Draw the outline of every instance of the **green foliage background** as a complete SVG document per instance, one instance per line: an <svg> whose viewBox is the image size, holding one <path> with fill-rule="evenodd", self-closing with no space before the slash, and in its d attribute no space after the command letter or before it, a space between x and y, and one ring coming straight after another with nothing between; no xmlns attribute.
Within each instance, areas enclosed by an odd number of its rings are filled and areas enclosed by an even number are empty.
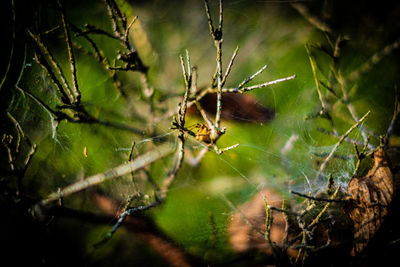
<svg viewBox="0 0 400 267"><path fill-rule="evenodd" d="M303 120L306 115L319 112L320 106L310 65L304 45L308 43L323 47L328 46L325 36L312 25L286 2L272 1L226 1L224 8L224 69L235 47L239 44L240 50L227 86L234 86L266 64L269 68L252 83L272 80L296 74L297 79L250 92L261 104L275 109L277 118L266 124L223 121L228 131L217 144L222 147L240 143L239 147L220 156L210 151L197 167L183 166L164 204L148 212L160 227L179 245L189 252L208 261L223 264L234 254L227 244L226 228L233 211L228 204L240 205L263 188L272 188L289 199L288 189L309 190L304 177L310 178L313 192L325 185L325 181L312 180L322 159L312 152L329 152L337 140L316 131L318 127L330 128L323 119ZM135 141L139 152L144 152L152 141L146 137L98 125L76 124L61 122L55 132L51 116L35 100L15 88L18 76L22 72L18 86L50 105L55 105L54 90L46 75L33 60L31 42L24 37L24 26L34 25L43 31L53 29L59 18L52 2L31 2L29 11L23 9L24 1L14 1L16 34L14 46L11 68L1 89L2 99L2 133L13 133L13 126L6 118L6 111L13 115L32 142L39 146L23 180L23 186L27 195L33 202L79 179L105 171L126 161L131 144ZM192 64L199 67L199 86L208 85L215 68L215 50L210 37L202 1L171 2L158 0L124 3L123 11L130 16L137 15L147 36L134 29L133 36L138 50L150 68L150 82L159 91L158 96L182 94L184 89L178 56L189 49ZM11 203L5 194L15 186L11 176L2 175L2 200L6 215L3 229L12 229L5 241L15 244L14 233L21 239L31 239L24 247L35 246L34 238L45 238L46 258L49 262L57 258L49 252L57 251L55 255L74 254L68 261L81 260L90 264L107 265L111 263L144 262L155 265L161 260L133 235L121 228L109 242L100 248L94 249L93 244L101 240L111 228L59 218L48 226L32 224L32 229L42 229L36 237L30 232L25 235L21 230L25 223L14 224L14 220L23 220L18 210L26 214L27 206ZM326 17L335 32L349 36L349 40L343 48L338 66L345 76L366 61L374 54L398 38L398 22L395 18L398 5L371 10L370 6L361 8L343 1L313 1L309 9L320 15L330 11ZM140 80L138 74L124 73L122 79L129 96L126 101L122 98L102 66L76 48L78 80L82 93L82 101L93 116L147 129L137 115L148 116L140 90ZM395 50L376 64L356 82L358 86L349 95L360 117L370 109L372 113L365 124L378 135L384 134L393 114L394 90L398 82L399 52ZM68 20L80 27L87 23L112 31L103 2L95 1L65 1ZM105 183L98 187L113 198L123 201L136 190L128 175ZM56 58L64 69L68 70L66 48L59 30L45 37ZM329 170L344 185L354 171L354 161L333 160ZM72 208L98 212L90 200L91 190L64 199L65 205ZM338 105L334 107L334 121L343 134L353 123L345 107ZM327 75L332 60L317 49L312 50L320 70L318 74L322 80ZM167 158L156 163L149 171L160 184L173 159ZM94 37L107 57L115 57L116 43L102 35ZM154 127L173 144L176 138L169 126L171 120L163 120ZM280 152L293 134L299 136L292 149L285 157ZM60 251L51 247L53 242L76 248L74 252ZM337 154L348 156L353 153L352 146L344 144ZM2 147L2 168L5 174L8 167L6 150ZM187 146L194 151L199 151L199 144L191 140ZM168 107L175 110L179 97L168 102ZM11 13L11 4L3 4L2 13ZM88 44L74 36L74 41L90 50ZM210 3L214 16L219 5L214 1ZM217 229L217 241L212 241L212 227ZM194 124L199 118L190 117L187 124ZM356 131L351 137L360 140L360 134ZM150 187L144 187L143 192L151 195ZM210 224L210 215L215 219L215 225ZM82 153L86 146L88 157ZM11 27L6 34L13 35Z"/></svg>

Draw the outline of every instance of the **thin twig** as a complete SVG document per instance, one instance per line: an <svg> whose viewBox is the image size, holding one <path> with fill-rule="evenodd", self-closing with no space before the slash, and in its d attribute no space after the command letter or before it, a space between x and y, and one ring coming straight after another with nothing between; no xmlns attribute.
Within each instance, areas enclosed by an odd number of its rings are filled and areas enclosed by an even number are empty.
<svg viewBox="0 0 400 267"><path fill-rule="evenodd" d="M277 249L275 244L271 239L271 229L273 221L273 218L272 211L269 207L266 197L263 195L264 204L265 208L265 232L264 237L267 241L271 248L273 256L277 259L278 257Z"/></svg>
<svg viewBox="0 0 400 267"><path fill-rule="evenodd" d="M237 46L236 49L235 49L230 61L227 68L222 80L222 85L220 86L224 86L228 76L229 76L230 73L235 59L237 55L239 48L239 46Z"/></svg>
<svg viewBox="0 0 400 267"><path fill-rule="evenodd" d="M126 29L127 26L127 22L126 18L119 8L116 2L114 1L116 0L107 0L111 2L112 7L116 14L118 19L121 23L123 28Z"/></svg>
<svg viewBox="0 0 400 267"><path fill-rule="evenodd" d="M215 39L214 33L215 34L213 25L212 20L211 14L209 8L208 0L206 0L204 1L205 5L205 8L208 21L209 28L210 30L210 34L211 34L213 39Z"/></svg>
<svg viewBox="0 0 400 267"><path fill-rule="evenodd" d="M317 91L322 108L320 112L317 115L321 117L326 118L329 122L330 123L334 133L338 135L338 132L335 127L333 120L328 110L328 106L325 102L324 97L321 91L320 84L320 80L318 79L317 72L317 65L314 59L311 54L309 47L309 45L305 46L310 63L312 70L313 75Z"/></svg>
<svg viewBox="0 0 400 267"><path fill-rule="evenodd" d="M300 216L300 213L290 210L282 208L279 208L274 206L268 205L268 208L275 211L280 212L287 215Z"/></svg>
<svg viewBox="0 0 400 267"><path fill-rule="evenodd" d="M156 197L156 201L146 205L127 209L121 214L119 219L112 229L103 240L95 245L100 245L110 239L115 232L122 224L127 217L134 213L144 211L154 207L160 205L165 198L169 190L170 186L175 179L178 172L182 165L184 157L184 142L185 144L184 133L185 119L187 108L187 104L190 88L191 75L190 70L190 61L189 55L188 51L186 55L187 59L187 67L189 71L186 70L184 64L182 56L180 57L185 84L185 91L183 101L179 106L177 122L178 136L178 149L176 153L175 159L175 163L172 169L164 181L163 185L161 189L161 198Z"/></svg>
<svg viewBox="0 0 400 267"><path fill-rule="evenodd" d="M180 58L182 69L185 85L185 91L182 102L178 111L178 117L176 122L178 130L178 148L175 159L175 163L172 169L169 174L164 181L163 185L161 189L161 198L163 199L165 198L170 186L175 179L178 172L182 165L184 158L184 149L185 141L184 136L185 130L184 132L185 126L185 118L187 110L187 105L191 84L191 78L192 80L190 69L191 69L190 62L189 53L187 52L186 56L187 66L188 70L185 69L184 61L182 55Z"/></svg>
<svg viewBox="0 0 400 267"><path fill-rule="evenodd" d="M129 32L134 23L137 21L138 17L136 15L131 21L127 27L124 34L124 38L123 38L125 43L128 43L129 42L128 37L129 39Z"/></svg>
<svg viewBox="0 0 400 267"><path fill-rule="evenodd" d="M71 104L74 100L73 94L72 96L71 90L67 82L62 70L47 47L43 43L39 35L34 35L31 31L27 30L27 32L30 36L35 42L36 46L35 45L36 56L37 54L36 60L49 75L51 79L56 86L57 90L62 97L62 102L66 104ZM61 80L61 84L57 77L52 70L46 59L43 58L47 57L53 67Z"/></svg>
<svg viewBox="0 0 400 267"><path fill-rule="evenodd" d="M216 127L212 121L209 117L207 113L203 108L200 103L201 102L195 101L196 107L200 113L203 119L207 124L210 130L211 129L212 131L216 131Z"/></svg>
<svg viewBox="0 0 400 267"><path fill-rule="evenodd" d="M220 136L220 129L222 106L222 90L223 82L222 84L223 79L222 70L222 45L223 41L222 37L223 17L223 1L221 0L219 2L219 21L218 28L215 30L213 25L209 8L208 2L209 1L205 0L205 7L209 25L211 36L214 42L214 44L217 50L217 55L216 59L217 65L216 75L217 83L217 100L215 120L215 129L212 129L212 139L216 139L219 134ZM214 87L215 74L210 85Z"/></svg>
<svg viewBox="0 0 400 267"><path fill-rule="evenodd" d="M226 151L233 149L239 146L239 144L237 144L224 148L220 149L215 145L213 146L215 151L218 155L220 155Z"/></svg>
<svg viewBox="0 0 400 267"><path fill-rule="evenodd" d="M318 93L319 99L321 103L323 111L326 112L327 112L327 106L323 98L323 96L320 88L320 84L317 76L316 69L316 64L312 56L308 45L305 46L307 53L311 66L313 75L316 87Z"/></svg>
<svg viewBox="0 0 400 267"><path fill-rule="evenodd" d="M396 93L394 107L394 111L392 119L388 127L387 131L385 135L384 142L384 144L386 148L389 144L389 140L392 134L397 121L400 114L400 106L399 95L396 89Z"/></svg>
<svg viewBox="0 0 400 267"><path fill-rule="evenodd" d="M219 130L221 121L222 103L222 40L218 41L216 41L217 53L217 67L218 71L217 78L217 107L215 119L215 124L218 132ZM217 134L216 132L215 135Z"/></svg>
<svg viewBox="0 0 400 267"><path fill-rule="evenodd" d="M159 205L163 202L159 200L156 201L151 203L147 205L144 205L126 209L119 217L118 221L115 224L110 232L99 242L93 246L97 247L103 244L109 240L119 227L120 227L127 217L135 213L143 212Z"/></svg>
<svg viewBox="0 0 400 267"><path fill-rule="evenodd" d="M292 7L296 9L304 18L308 20L308 22L314 26L318 29L324 32L328 32L330 33L332 31L330 27L324 22L315 16L311 14L307 6L301 3L293 2L295 3L291 3Z"/></svg>
<svg viewBox="0 0 400 267"><path fill-rule="evenodd" d="M70 63L71 72L72 76L72 91L74 95L74 100L75 104L79 105L80 104L81 96L79 89L77 78L76 67L75 57L73 51L71 37L69 32L69 28L68 24L66 20L65 10L62 4L62 0L58 0L58 4L61 12L61 17L64 29L64 31L67 47Z"/></svg>
<svg viewBox="0 0 400 267"><path fill-rule="evenodd" d="M290 76L272 81L267 82L260 84L242 88L243 89L237 90L236 88L232 88L224 89L222 91L223 93L227 92L234 93L236 92L241 93L247 92L255 89L259 89L262 88L282 82L294 79L296 78L296 75L291 75L293 76Z"/></svg>
<svg viewBox="0 0 400 267"><path fill-rule="evenodd" d="M240 83L236 89L238 91L243 88L244 84L245 85L252 80L258 75L262 72L267 68L267 65L264 65L262 68L255 73L249 77L245 79Z"/></svg>
<svg viewBox="0 0 400 267"><path fill-rule="evenodd" d="M70 185L61 190L63 197L65 197L78 192L86 189L90 187L104 182L105 181L119 177L131 172L139 170L152 163L158 160L171 154L174 150L169 144L164 144L157 147L157 148L139 156L129 163L125 163L121 165L111 169L103 173L99 173L77 182ZM44 199L39 202L39 205L45 206L58 199L59 195L57 191L49 195Z"/></svg>
<svg viewBox="0 0 400 267"><path fill-rule="evenodd" d="M292 75L287 77L275 80L252 86L243 88L237 92L236 88L224 88L222 89L222 93L242 93L250 91L256 89L258 89L266 87L286 81L291 80L296 78L296 75ZM191 99L188 103L188 108L196 103L196 101L200 101L204 96L210 93L214 93L217 91L215 90L210 87L204 89L196 95L195 99Z"/></svg>
<svg viewBox="0 0 400 267"><path fill-rule="evenodd" d="M367 141L364 145L361 152L360 153L356 144L354 144L354 146L356 153L357 157L357 161L355 169L353 174L353 178L358 173L362 160L366 157L368 153L367 150L369 142L369 139L367 139Z"/></svg>
<svg viewBox="0 0 400 267"><path fill-rule="evenodd" d="M344 102L346 106L354 121L357 122L359 119L356 111L355 108L350 101L346 88L346 82L343 78L340 72L340 71L333 70L333 74L334 73L336 78L340 85L342 91L343 99L343 104ZM365 143L367 139L367 135L362 127L361 126L360 131L362 136L364 140Z"/></svg>
<svg viewBox="0 0 400 267"><path fill-rule="evenodd" d="M338 133L332 132L327 130L323 128L317 128L317 130L324 134L338 138L340 138L343 136ZM356 144L361 146L365 144L364 142L347 137L344 140L344 141L352 144ZM375 146L369 143L368 144L368 148L371 149L375 149Z"/></svg>
<svg viewBox="0 0 400 267"><path fill-rule="evenodd" d="M116 40L122 40L117 36L113 35L113 34L106 31L102 29L98 28L95 26L88 24L87 24L83 26L87 29L80 31L82 32L78 34L78 36L82 34L83 35L96 34L103 35Z"/></svg>
<svg viewBox="0 0 400 267"><path fill-rule="evenodd" d="M13 173L15 172L17 168L16 167L15 160L16 160L15 156L11 147L13 136L11 135L4 134L2 137L2 142L7 151L8 157L8 164L10 165L10 169Z"/></svg>
<svg viewBox="0 0 400 267"><path fill-rule="evenodd" d="M209 150L210 149L206 146L207 147L203 147L203 149L198 153L196 157L192 156L191 157L189 153L189 157L187 157L187 162L193 167L197 167L199 164L201 160L204 156Z"/></svg>
<svg viewBox="0 0 400 267"><path fill-rule="evenodd" d="M307 227L308 228L310 228L319 222L320 219L325 212L328 208L330 206L331 202L335 202L333 201L326 203L322 210L320 212L314 219ZM334 199L339 191L340 187L339 186L330 198L330 200L334 200Z"/></svg>
<svg viewBox="0 0 400 267"><path fill-rule="evenodd" d="M336 152L338 148L349 134L356 128L367 118L370 113L370 111L368 111L359 121L350 128L349 129L339 140L334 147L328 156L329 157L326 157L324 161L321 165L319 170L317 174L317 178L319 177L321 173L325 170L325 168L335 152Z"/></svg>
<svg viewBox="0 0 400 267"><path fill-rule="evenodd" d="M15 151L18 153L19 151L19 147L21 143L21 140L25 138L25 135L18 121L14 118L10 112L7 112L7 116L13 123L17 132L18 138L16 143L17 143Z"/></svg>
<svg viewBox="0 0 400 267"><path fill-rule="evenodd" d="M82 36L87 40L94 50L94 54L88 51L82 47L77 44L74 43L75 46L92 56L97 60L103 65L105 69L110 75L116 88L124 98L127 98L127 94L124 90L122 84L122 82L118 79L117 72L111 69L110 66L109 60L105 57L103 51L99 49L97 45L93 40L88 34L88 33L83 31L74 25L70 24L72 28L73 31L76 32L77 36Z"/></svg>
<svg viewBox="0 0 400 267"><path fill-rule="evenodd" d="M192 85L190 95L190 97L192 97L196 95L198 89L197 85L198 77L198 70L197 66L193 66L192 69Z"/></svg>
<svg viewBox="0 0 400 267"><path fill-rule="evenodd" d="M119 27L114 13L114 9L110 0L104 0L106 4L109 16L112 23L114 35L121 39L122 35Z"/></svg>
<svg viewBox="0 0 400 267"><path fill-rule="evenodd" d="M291 190L290 189L290 193L304 198L316 201L323 202L327 202L342 203L343 201L344 200L337 199L331 198L333 197L328 198L324 198L316 197L309 195L298 192Z"/></svg>
<svg viewBox="0 0 400 267"><path fill-rule="evenodd" d="M373 66L374 66L379 63L382 59L384 57L388 55L394 50L399 48L400 46L400 40L396 40L396 41L384 47L384 48L373 55L364 63L358 68L351 73L348 77L348 82L353 82L357 80L364 74L371 70Z"/></svg>

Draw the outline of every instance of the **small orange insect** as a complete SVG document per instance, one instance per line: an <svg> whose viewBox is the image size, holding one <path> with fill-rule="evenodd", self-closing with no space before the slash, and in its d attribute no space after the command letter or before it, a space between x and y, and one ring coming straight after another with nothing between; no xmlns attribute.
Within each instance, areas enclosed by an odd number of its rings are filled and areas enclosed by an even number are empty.
<svg viewBox="0 0 400 267"><path fill-rule="evenodd" d="M196 133L195 134L195 139L202 142L209 144L211 143L212 145L211 131L207 126L203 124L198 123L194 125L190 128L197 129Z"/></svg>

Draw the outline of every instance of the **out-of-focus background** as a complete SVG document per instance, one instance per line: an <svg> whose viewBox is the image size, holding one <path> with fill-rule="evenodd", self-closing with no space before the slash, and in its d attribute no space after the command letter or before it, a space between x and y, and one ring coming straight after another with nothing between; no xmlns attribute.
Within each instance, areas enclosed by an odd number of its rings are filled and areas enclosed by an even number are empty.
<svg viewBox="0 0 400 267"><path fill-rule="evenodd" d="M240 48L225 87L234 87L264 66L269 67L250 83L256 84L296 75L296 79L249 92L254 102L275 111L275 117L270 121L261 122L236 120L234 115L223 119L222 124L227 130L218 142L219 147L241 144L219 156L210 150L196 167L185 161L163 204L146 212L157 231L178 248L209 264L222 265L235 262L236 253L229 244L228 227L235 209L267 187L289 202L297 202L287 191L315 192L326 186L326 180L315 179L321 163L339 139L317 131L320 127L330 130L330 123L320 118L304 120L322 109L305 45L309 44L318 68L317 73L320 80L329 81L333 59L325 52L340 35L343 40L335 67L348 80L347 89L350 100L360 117L370 110L370 115L364 125L378 136L385 133L393 114L396 87L399 81L399 52L397 48L400 36L398 15L400 6L395 3L358 4L345 1L305 1L299 3L308 9L303 14L293 1L224 1L223 40L223 66L225 70L235 47ZM149 108L142 100L140 74L124 72L120 77L128 97L122 97L101 64L80 49L92 49L82 38L72 35L77 63L77 76L82 95L82 103L95 118L122 123L143 129L144 135L93 124L56 123L44 105L56 107L55 90L47 75L33 59L33 44L25 29L42 33L43 39L69 78L69 63L56 4L51 1L6 1L1 8L5 26L2 72L2 134L15 133L15 122L6 114L11 114L26 136L37 148L23 179L23 191L31 202L20 201L11 194L17 183L8 172L10 167L7 146L1 148L2 229L6 233L4 242L14 253L29 257L37 264L122 265L134 264L150 266L165 264L165 260L143 236L122 226L108 242L98 247L93 246L108 234L116 220L107 217L101 223L67 216L45 218L45 224L29 217L30 204L74 182L94 174L104 172L127 161L133 141L138 154L161 142L176 143L176 132L170 129L171 116L146 125L143 118L150 117ZM157 89L156 101L167 111L175 111L184 89L179 56L189 51L192 66L198 66L198 88L208 87L216 67L216 52L209 31L203 1L156 1L125 1L123 11L139 17L130 36L145 64L149 67L149 83ZM64 199L64 206L75 210L98 213L104 212L92 195L101 193L122 207L130 196L143 192L134 204L140 205L152 198L152 189L140 174L118 178ZM64 1L68 21L81 29L88 23L111 32L112 28L105 4L101 1ZM354 171L355 163L353 145L344 143L327 169L339 184L346 185ZM321 85L337 129L342 134L354 123L345 105L339 102ZM148 169L149 175L160 185L172 165L172 156L158 161ZM107 57L116 58L117 41L97 34L94 39ZM195 157L202 147L201 143L188 138L186 157ZM214 23L218 21L218 1L209 1ZM329 34L325 34L315 26L317 19L329 28ZM188 115L187 126L202 121L199 117ZM145 136L150 126L157 129L157 136ZM349 138L362 141L361 133L356 130ZM30 148L23 145L18 165ZM380 142L373 135L370 142L375 146ZM353 72L360 75L351 81Z"/></svg>

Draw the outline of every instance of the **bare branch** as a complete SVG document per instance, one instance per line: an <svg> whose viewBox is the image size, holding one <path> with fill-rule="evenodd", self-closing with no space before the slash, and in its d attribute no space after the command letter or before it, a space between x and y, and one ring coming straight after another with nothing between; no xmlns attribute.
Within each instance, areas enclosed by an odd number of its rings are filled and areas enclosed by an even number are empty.
<svg viewBox="0 0 400 267"><path fill-rule="evenodd" d="M129 42L128 38L129 36L129 32L134 23L137 21L138 17L136 15L131 21L127 27L124 34L124 38L123 38L125 43L128 43Z"/></svg>
<svg viewBox="0 0 400 267"><path fill-rule="evenodd" d="M233 88L223 89L222 92L238 93L242 93L250 91L255 89L259 89L262 88L282 82L294 79L296 78L296 75L291 75L293 76L290 76L272 81L267 82L260 84L242 88L239 91L235 88Z"/></svg>
<svg viewBox="0 0 400 267"><path fill-rule="evenodd" d="M267 65L264 65L262 68L255 73L249 77L242 81L236 89L238 91L243 88L244 84L245 85L252 80L258 75L262 72L267 68Z"/></svg>
<svg viewBox="0 0 400 267"><path fill-rule="evenodd" d="M175 159L175 163L167 178L164 181L163 185L161 189L161 198L163 199L165 198L170 186L175 179L178 172L182 165L184 157L184 147L185 141L184 136L185 130L185 118L187 110L187 106L188 98L190 90L191 79L190 68L191 68L190 63L189 52L186 53L188 67L188 71L185 69L183 57L180 56L181 65L185 83L185 91L182 102L179 106L178 115L177 121L174 122L174 126L178 128L178 148Z"/></svg>
<svg viewBox="0 0 400 267"><path fill-rule="evenodd" d="M308 20L308 22L314 26L318 29L324 32L330 32L332 31L330 27L324 22L322 21L318 18L310 13L309 9L304 4L300 3L291 3L292 7L296 9L304 18Z"/></svg>
<svg viewBox="0 0 400 267"><path fill-rule="evenodd" d="M161 204L162 202L159 200L156 201L151 203L150 204L136 207L129 208L120 215L118 220L116 224L114 225L112 229L104 238L104 239L99 242L95 244L96 247L101 245L108 241L116 231L122 224L128 216L133 215L131 214L142 212L148 210Z"/></svg>
<svg viewBox="0 0 400 267"><path fill-rule="evenodd" d="M397 121L400 114L400 109L399 96L396 89L396 94L394 108L394 113L391 121L388 128L384 139L385 145L387 147L389 143L389 140L392 134Z"/></svg>
<svg viewBox="0 0 400 267"><path fill-rule="evenodd" d="M291 190L290 193L304 198L316 201L325 202L331 202L340 203L344 201L339 199L337 199L331 198L333 197L327 198L322 198L308 195L298 192Z"/></svg>
<svg viewBox="0 0 400 267"><path fill-rule="evenodd" d="M318 215L314 218L314 220L306 227L309 228L310 228L319 222L320 219L330 205L333 201L339 191L340 187L339 186L330 198L331 201L325 204L325 205Z"/></svg>
<svg viewBox="0 0 400 267"><path fill-rule="evenodd" d="M64 29L65 39L66 39L67 47L70 63L71 72L72 76L72 91L74 95L74 100L75 104L80 104L81 96L79 89L77 78L76 67L75 57L73 51L71 37L69 32L69 28L65 15L65 10L62 4L62 0L58 0L58 4L61 12L61 16Z"/></svg>
<svg viewBox="0 0 400 267"><path fill-rule="evenodd" d="M400 40L396 40L396 41L384 47L384 48L373 55L364 63L358 68L351 73L348 77L348 82L353 82L357 80L364 74L371 70L373 66L374 66L379 63L382 59L384 57L388 55L394 50L399 48L400 46Z"/></svg>
<svg viewBox="0 0 400 267"><path fill-rule="evenodd" d="M341 71L338 71L334 70L334 73L341 87L343 96L343 104L344 102L346 106L354 121L357 122L359 119L356 111L355 108L350 101L346 88L346 82L343 78L340 72ZM365 143L367 139L367 135L362 127L360 130L362 136L364 140Z"/></svg>
<svg viewBox="0 0 400 267"><path fill-rule="evenodd" d="M235 49L230 61L227 68L222 80L222 85L220 86L224 86L228 76L229 76L230 73L235 59L237 55L239 48L239 46L237 46L236 49Z"/></svg>
<svg viewBox="0 0 400 267"><path fill-rule="evenodd" d="M71 90L67 82L62 70L56 61L51 53L41 40L39 35L34 35L31 31L27 30L27 32L30 36L35 42L36 46L35 45L35 50L37 55L36 60L41 66L49 75L51 79L56 86L57 90L60 94L62 98L62 102L66 104L71 104L74 100L73 94L72 96ZM61 80L61 84L48 63L44 58L46 56L57 73Z"/></svg>
<svg viewBox="0 0 400 267"><path fill-rule="evenodd" d="M322 108L324 112L327 112L327 106L323 98L323 96L320 88L320 84L317 76L316 69L316 65L314 60L312 56L311 55L310 50L308 45L305 46L307 52L308 58L309 58L313 74L314 79L320 102L321 102Z"/></svg>
<svg viewBox="0 0 400 267"><path fill-rule="evenodd" d="M220 155L226 151L233 149L239 146L239 144L236 144L222 149L220 149L215 145L214 144L214 149L218 155Z"/></svg>
<svg viewBox="0 0 400 267"><path fill-rule="evenodd" d="M317 130L324 134L338 138L340 138L343 136L338 133L332 132L327 130L323 128L317 128ZM363 146L365 144L361 141L349 138L350 137L347 137L343 140L346 142ZM376 149L375 148L372 144L368 143L368 148L372 149Z"/></svg>
<svg viewBox="0 0 400 267"><path fill-rule="evenodd" d="M348 130L339 140L334 147L328 156L329 157L326 157L324 161L321 165L319 170L317 174L317 179L320 175L324 170L326 166L332 157L333 155L337 150L340 145L351 132L356 128L367 118L370 113L370 111L368 111L359 121L350 128Z"/></svg>
<svg viewBox="0 0 400 267"><path fill-rule="evenodd" d="M85 179L72 184L61 190L61 194L65 197L106 181L112 179L122 176L131 172L139 170L152 163L162 158L167 156L172 153L174 149L168 144L163 144L152 150L134 159L134 160L111 169L106 172L96 174ZM44 206L49 204L59 198L59 192L54 192L44 199L37 204Z"/></svg>

